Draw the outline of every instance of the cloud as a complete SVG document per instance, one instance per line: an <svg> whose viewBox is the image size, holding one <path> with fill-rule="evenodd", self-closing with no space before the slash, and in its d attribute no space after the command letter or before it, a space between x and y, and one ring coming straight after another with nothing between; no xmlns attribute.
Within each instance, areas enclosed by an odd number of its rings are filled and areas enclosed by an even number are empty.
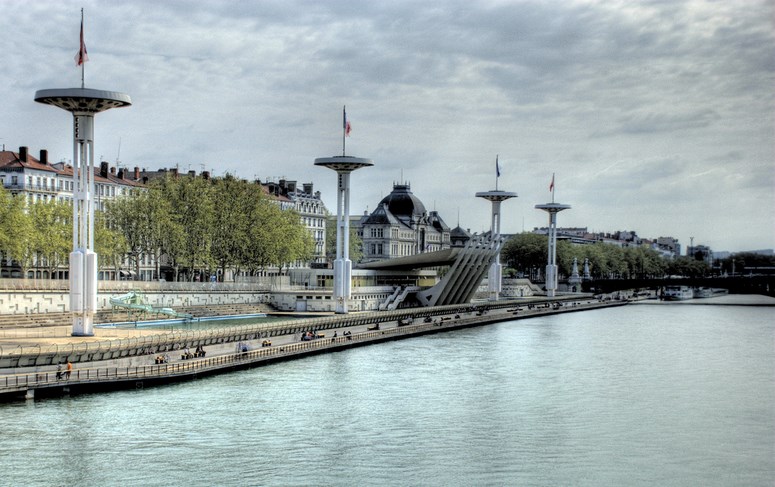
<svg viewBox="0 0 775 487"><path fill-rule="evenodd" d="M352 209L372 208L402 176L430 209L434 203L448 223L460 217L462 226L480 230L489 223L489 207L472 195L494 187L493 160L498 153L504 170L498 186L521 195L503 207L505 232L544 224L545 216L532 206L549 198L548 180L557 173L558 193L574 206L560 221L611 232L624 225L645 235L693 236L733 248L775 246L773 209L774 175L773 122L775 43L771 22L773 7L768 2L654 1L408 1L375 2L290 0L253 2L86 1L87 85L130 93L134 106L99 115L96 127L96 151L112 160L121 140L121 159L127 166L200 168L247 177L280 177L313 182L333 208L336 178L312 164L314 158L341 153L341 107L347 105L354 132L347 142L347 153L373 158L376 166L355 173ZM0 87L6 117L0 129L3 144L48 148L53 159L72 157L67 115L31 101L36 89L77 85L81 80L72 60L77 48L80 3L47 1L5 3L0 25L8 40L3 56L7 82Z"/></svg>

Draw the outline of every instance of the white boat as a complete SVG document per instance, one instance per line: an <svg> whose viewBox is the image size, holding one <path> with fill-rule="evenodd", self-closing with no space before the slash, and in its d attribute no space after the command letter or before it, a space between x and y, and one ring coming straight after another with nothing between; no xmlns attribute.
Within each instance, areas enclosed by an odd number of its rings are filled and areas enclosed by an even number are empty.
<svg viewBox="0 0 775 487"><path fill-rule="evenodd" d="M714 292L712 288L708 287L699 287L694 289L693 294L694 292L694 298L708 298L713 296Z"/></svg>
<svg viewBox="0 0 775 487"><path fill-rule="evenodd" d="M684 300L693 299L694 293L691 287L687 286L665 286L662 293L661 298L662 300L671 301Z"/></svg>

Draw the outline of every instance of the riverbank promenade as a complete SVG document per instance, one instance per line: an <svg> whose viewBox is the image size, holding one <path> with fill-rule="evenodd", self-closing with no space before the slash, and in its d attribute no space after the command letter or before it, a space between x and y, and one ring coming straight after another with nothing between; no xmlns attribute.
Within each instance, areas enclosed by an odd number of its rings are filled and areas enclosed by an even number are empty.
<svg viewBox="0 0 775 487"><path fill-rule="evenodd" d="M390 312L371 312L277 321L236 326L225 326L196 330L178 330L98 328L94 337L70 337L57 327L41 330L17 330L5 328L0 336L0 400L28 399L121 389L138 389L283 360L419 335L542 315L573 312L627 304L625 300L600 300L587 296L576 295L553 299L537 298L466 305L408 309ZM68 377L67 365L73 368Z"/></svg>

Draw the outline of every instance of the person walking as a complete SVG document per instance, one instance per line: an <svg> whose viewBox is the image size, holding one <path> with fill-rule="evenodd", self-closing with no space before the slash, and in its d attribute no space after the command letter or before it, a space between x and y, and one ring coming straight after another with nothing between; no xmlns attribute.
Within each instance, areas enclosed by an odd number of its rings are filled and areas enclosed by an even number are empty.
<svg viewBox="0 0 775 487"><path fill-rule="evenodd" d="M73 368L72 364L68 359L66 367L66 379L69 379L71 375Z"/></svg>

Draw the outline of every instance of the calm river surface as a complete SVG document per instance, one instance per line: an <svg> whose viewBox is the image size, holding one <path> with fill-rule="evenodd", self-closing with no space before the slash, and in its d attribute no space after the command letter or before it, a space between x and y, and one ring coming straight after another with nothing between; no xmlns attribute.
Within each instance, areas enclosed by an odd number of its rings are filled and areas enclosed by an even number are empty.
<svg viewBox="0 0 775 487"><path fill-rule="evenodd" d="M775 324L773 307L642 304L616 308L529 319L381 344L262 367L159 388L0 405L0 485L248 485L309 486L420 485L456 486L503 485L731 485L762 486L775 484Z"/></svg>

